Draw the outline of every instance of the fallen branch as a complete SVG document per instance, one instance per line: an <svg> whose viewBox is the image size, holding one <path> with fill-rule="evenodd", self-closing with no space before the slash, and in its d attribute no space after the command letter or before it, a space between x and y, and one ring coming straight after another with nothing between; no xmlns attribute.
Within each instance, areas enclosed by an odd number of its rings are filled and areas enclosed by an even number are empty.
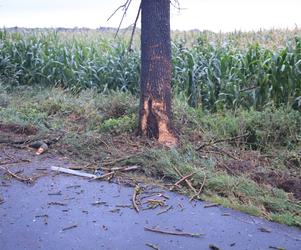
<svg viewBox="0 0 301 250"><path fill-rule="evenodd" d="M26 177L20 176L15 173L11 172L11 171L4 167L1 167L0 165L0 168L4 170L8 174L20 181L22 182L31 183L33 182L36 177Z"/></svg>
<svg viewBox="0 0 301 250"><path fill-rule="evenodd" d="M148 243L145 244L145 245L153 249L158 250L159 250L159 246L158 248L156 245Z"/></svg>
<svg viewBox="0 0 301 250"><path fill-rule="evenodd" d="M131 166L123 167L119 167L107 168L102 167L101 169L108 171L119 171L124 172L129 171L136 170L140 168L141 168L141 166L135 165Z"/></svg>
<svg viewBox="0 0 301 250"><path fill-rule="evenodd" d="M233 141L244 137L248 135L250 133L247 133L242 135L229 138L219 139L212 141L207 142L202 144L202 145L195 149L197 150L197 151L207 146L212 146L218 143L225 142Z"/></svg>
<svg viewBox="0 0 301 250"><path fill-rule="evenodd" d="M7 165L14 164L18 163L25 162L29 163L31 161L27 159L17 159L19 160L9 161L0 162L0 165Z"/></svg>
<svg viewBox="0 0 301 250"><path fill-rule="evenodd" d="M111 179L112 177L115 173L114 171L112 172L111 172L98 176L94 177L93 180L97 180L107 178L107 177Z"/></svg>
<svg viewBox="0 0 301 250"><path fill-rule="evenodd" d="M100 165L105 166L113 165L117 163L131 158L137 156L141 154L142 153L138 153L136 154L130 155L122 157L119 158L112 161L106 161L102 162L102 164Z"/></svg>
<svg viewBox="0 0 301 250"><path fill-rule="evenodd" d="M53 201L55 202L48 202L48 205L54 205L61 206L65 206L68 204L60 202Z"/></svg>
<svg viewBox="0 0 301 250"><path fill-rule="evenodd" d="M202 191L206 181L206 175L205 173L204 179L199 190L198 190L197 194L191 197L190 201L191 201L196 198L198 198Z"/></svg>
<svg viewBox="0 0 301 250"><path fill-rule="evenodd" d="M220 204L213 203L211 204L204 205L204 208L209 208L218 206Z"/></svg>
<svg viewBox="0 0 301 250"><path fill-rule="evenodd" d="M135 189L134 187L134 192L132 198L132 202L133 206L137 212L139 212L139 208L137 204L137 200L136 202L137 197L141 190L140 186L138 185L136 185Z"/></svg>
<svg viewBox="0 0 301 250"><path fill-rule="evenodd" d="M193 172L193 173L187 175L183 177L173 185L170 189L171 192L176 186L177 188L179 184L192 176L197 172Z"/></svg>
<svg viewBox="0 0 301 250"><path fill-rule="evenodd" d="M219 152L228 156L228 157L238 161L240 161L240 159L228 152L222 149L215 146L214 147L215 149L219 151L221 151Z"/></svg>
<svg viewBox="0 0 301 250"><path fill-rule="evenodd" d="M158 207L159 206L165 206L165 200L158 200L154 199L150 199L143 203L144 204L148 204L148 209L154 209Z"/></svg>
<svg viewBox="0 0 301 250"><path fill-rule="evenodd" d="M72 229L77 227L77 225L75 224L70 226L69 226L62 229L62 231L64 231Z"/></svg>
<svg viewBox="0 0 301 250"><path fill-rule="evenodd" d="M184 178L184 180L189 187L194 193L195 195L197 192L195 188L194 188L190 181L186 178L185 180ZM174 168L176 172L177 172L179 176L183 178L183 176L179 170L175 167Z"/></svg>
<svg viewBox="0 0 301 250"><path fill-rule="evenodd" d="M148 231L159 233L173 235L182 236L195 237L199 237L204 235L205 234L200 234L184 232L176 231L171 231L163 230L155 228L150 228L145 226L144 229Z"/></svg>
<svg viewBox="0 0 301 250"><path fill-rule="evenodd" d="M273 231L271 229L263 227L258 228L259 231L267 233L271 233Z"/></svg>
<svg viewBox="0 0 301 250"><path fill-rule="evenodd" d="M62 192L60 191L52 193L49 193L47 194L51 196L62 195Z"/></svg>

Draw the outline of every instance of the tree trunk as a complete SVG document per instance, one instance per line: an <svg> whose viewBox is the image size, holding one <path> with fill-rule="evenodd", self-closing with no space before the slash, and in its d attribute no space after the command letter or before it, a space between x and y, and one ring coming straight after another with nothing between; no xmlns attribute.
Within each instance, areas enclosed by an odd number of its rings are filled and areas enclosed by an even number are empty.
<svg viewBox="0 0 301 250"><path fill-rule="evenodd" d="M176 146L177 140L172 124L171 118L172 114L171 107L171 79L172 75L171 56L170 20L170 0L142 0L141 7L141 72L140 95L139 124L138 131L140 135L156 139L161 143L168 146Z"/></svg>

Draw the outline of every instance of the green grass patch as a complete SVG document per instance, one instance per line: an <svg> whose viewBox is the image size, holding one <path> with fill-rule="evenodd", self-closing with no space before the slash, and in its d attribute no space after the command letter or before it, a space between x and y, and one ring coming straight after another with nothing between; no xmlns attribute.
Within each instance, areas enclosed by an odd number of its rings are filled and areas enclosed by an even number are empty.
<svg viewBox="0 0 301 250"><path fill-rule="evenodd" d="M288 178L300 177L300 112L287 108L273 108L269 107L259 112L254 110L218 113L214 114L205 113L202 109L194 109L190 107L184 97L178 96L174 98L174 116L176 127L180 133L181 145L175 149L166 149L150 141L136 137L134 133L137 123L138 99L128 92L110 91L99 93L95 91L88 90L75 94L59 88L42 89L31 87L20 87L12 91L1 85L2 90L0 97L0 122L36 126L41 134L49 134L59 132L64 135L61 140L49 148L71 156L75 159L87 160L99 164L104 161L124 158L116 165L127 165L136 164L142 166L142 174L162 181L166 184L173 184L183 176L194 172L194 176L189 179L196 191L202 186L202 192L200 198L272 220L290 225L301 226L300 221L301 212L300 203L294 196L265 179L259 183L254 177L258 172L266 174L273 173L280 174L275 170L285 172ZM215 145L204 148L204 152L195 150L201 143L213 140L251 133L251 128L254 133L258 147L253 147L247 136L238 141L224 141ZM179 191L193 196L192 190L186 185L182 183ZM262 154L266 154L275 152L273 157L266 160ZM237 165L240 171L229 172L229 168ZM232 154L224 154L221 149ZM251 165L249 169L242 168ZM246 162L249 164L239 165Z"/></svg>

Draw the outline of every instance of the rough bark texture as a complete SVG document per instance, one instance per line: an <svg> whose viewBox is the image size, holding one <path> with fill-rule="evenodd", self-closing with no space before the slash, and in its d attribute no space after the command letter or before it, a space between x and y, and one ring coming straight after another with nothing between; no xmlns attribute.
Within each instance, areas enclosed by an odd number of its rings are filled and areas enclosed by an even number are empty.
<svg viewBox="0 0 301 250"><path fill-rule="evenodd" d="M170 0L142 0L141 9L141 84L139 123L139 133L141 135L156 139L161 143L168 146L173 146L177 144L177 138L174 132L171 121L171 78L172 74L171 57L170 19Z"/></svg>

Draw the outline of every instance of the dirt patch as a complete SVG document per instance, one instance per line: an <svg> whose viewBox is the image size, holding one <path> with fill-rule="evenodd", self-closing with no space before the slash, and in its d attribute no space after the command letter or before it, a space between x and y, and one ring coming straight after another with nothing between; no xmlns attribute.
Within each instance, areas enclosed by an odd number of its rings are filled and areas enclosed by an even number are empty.
<svg viewBox="0 0 301 250"><path fill-rule="evenodd" d="M279 188L281 188L287 192L293 193L296 199L301 200L301 179L296 178L292 178L287 180L286 180L279 184Z"/></svg>
<svg viewBox="0 0 301 250"><path fill-rule="evenodd" d="M9 123L11 124L1 123L0 121L0 132L5 133L13 133L19 135L35 135L38 131L38 129L32 125L28 125L22 126L17 124Z"/></svg>
<svg viewBox="0 0 301 250"><path fill-rule="evenodd" d="M234 160L222 164L218 164L217 167L217 168L226 170L228 174L237 175L252 173L256 167L256 165L251 161L240 161Z"/></svg>
<svg viewBox="0 0 301 250"><path fill-rule="evenodd" d="M289 193L293 193L294 197L299 200L301 200L301 178L288 176L288 174L280 171L271 171L267 172L257 172L253 173L251 177L255 181L260 184L268 184L274 187L280 188Z"/></svg>
<svg viewBox="0 0 301 250"><path fill-rule="evenodd" d="M228 174L233 175L246 175L259 184L271 185L272 186L284 190L285 192L292 193L296 199L301 200L301 178L297 176L293 176L291 173L287 172L271 170L267 169L264 165L268 162L264 159L252 158L254 159L240 160L232 160L227 162L221 163L216 166L219 169L227 171Z"/></svg>

